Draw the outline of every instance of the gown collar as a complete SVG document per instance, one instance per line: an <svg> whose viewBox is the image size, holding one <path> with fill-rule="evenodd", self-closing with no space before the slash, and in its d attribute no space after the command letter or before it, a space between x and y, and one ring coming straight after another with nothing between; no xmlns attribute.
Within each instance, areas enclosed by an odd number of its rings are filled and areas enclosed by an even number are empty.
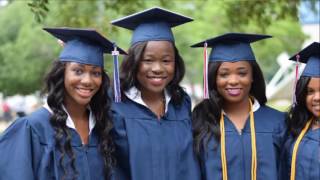
<svg viewBox="0 0 320 180"><path fill-rule="evenodd" d="M95 127L96 121L95 117L90 107L88 105L89 115L89 135L90 135L94 127ZM62 105L63 110L66 112L68 117L67 118L66 122L66 126L72 129L76 130L74 122L66 109L64 105ZM49 106L47 102L47 100L43 106L46 110L47 109L52 115L53 113L52 109Z"/></svg>
<svg viewBox="0 0 320 180"><path fill-rule="evenodd" d="M257 111L260 107L260 104L256 98L254 98L254 102L252 106L253 112ZM222 109L223 114L226 115L225 111Z"/></svg>
<svg viewBox="0 0 320 180"><path fill-rule="evenodd" d="M143 100L141 95L141 91L139 90L134 86L132 87L127 91L125 91L125 95L130 99L135 102L148 108L149 108L145 102ZM164 93L165 95L166 104L165 105L165 113L166 113L168 109L168 105L171 98L171 96L167 90L165 89Z"/></svg>

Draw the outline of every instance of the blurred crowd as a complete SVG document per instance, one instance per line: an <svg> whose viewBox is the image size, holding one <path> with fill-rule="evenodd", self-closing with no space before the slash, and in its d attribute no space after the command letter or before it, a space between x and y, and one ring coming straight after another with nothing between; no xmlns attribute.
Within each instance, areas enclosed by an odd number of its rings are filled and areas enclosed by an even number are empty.
<svg viewBox="0 0 320 180"><path fill-rule="evenodd" d="M41 99L36 95L30 95L26 96L19 95L3 98L0 101L0 122L9 122L19 117L22 117L32 112L39 107L42 103Z"/></svg>

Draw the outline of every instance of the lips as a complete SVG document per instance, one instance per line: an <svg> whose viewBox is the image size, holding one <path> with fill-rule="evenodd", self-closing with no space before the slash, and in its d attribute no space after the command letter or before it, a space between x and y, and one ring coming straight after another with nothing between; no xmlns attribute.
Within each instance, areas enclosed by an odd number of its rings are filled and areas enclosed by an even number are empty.
<svg viewBox="0 0 320 180"><path fill-rule="evenodd" d="M226 90L229 95L232 96L236 96L240 95L241 91L241 89L239 88L227 88Z"/></svg>
<svg viewBox="0 0 320 180"><path fill-rule="evenodd" d="M85 98L91 97L92 95L93 89L83 88L76 88L77 93L82 97Z"/></svg>
<svg viewBox="0 0 320 180"><path fill-rule="evenodd" d="M313 109L318 110L316 111L320 111L320 104L315 104L317 105L312 105Z"/></svg>
<svg viewBox="0 0 320 180"><path fill-rule="evenodd" d="M159 86L165 83L165 81L166 77L147 77L150 83L151 84L155 86Z"/></svg>

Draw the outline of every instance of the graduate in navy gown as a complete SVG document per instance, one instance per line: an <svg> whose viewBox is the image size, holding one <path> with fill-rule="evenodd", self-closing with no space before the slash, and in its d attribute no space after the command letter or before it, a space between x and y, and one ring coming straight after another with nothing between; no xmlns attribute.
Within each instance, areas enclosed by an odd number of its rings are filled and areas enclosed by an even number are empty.
<svg viewBox="0 0 320 180"><path fill-rule="evenodd" d="M112 127L112 121L109 115L111 100L104 98L107 94L105 90L109 85L109 79L103 68L103 53L110 53L113 49L113 44L108 40L94 30L63 28L45 28L43 29L57 38L65 42L64 48L60 54L59 60L54 62L53 66L46 76L45 83L45 92L47 95L47 100L44 106L27 116L16 120L0 137L0 180L49 180L53 179L57 180L66 179L88 180L111 179L112 169L114 165L114 158L112 154L114 151L114 146L110 134L110 130Z"/></svg>
<svg viewBox="0 0 320 180"><path fill-rule="evenodd" d="M314 42L297 54L289 59L305 63L306 63L305 69L303 71L301 76L297 82L295 93L296 100L290 109L287 119L289 137L285 144L285 149L283 159L282 171L283 177L280 179L287 180L289 179L294 180L316 180L320 179L320 42Z"/></svg>
<svg viewBox="0 0 320 180"><path fill-rule="evenodd" d="M170 28L190 21L193 19L159 8L152 8L141 12L112 22L112 24L126 28L134 31L128 55L123 61L121 68L121 84L122 102L113 104L112 109L114 124L114 139L116 146L116 153L118 169L116 175L122 180L197 180L200 176L198 165L193 152L192 143L191 112L191 103L190 98L185 92L179 84L184 76L185 70L184 63L174 43L174 37Z"/></svg>
<svg viewBox="0 0 320 180"><path fill-rule="evenodd" d="M204 78L209 80L204 87L209 87L204 92L204 100L197 105L193 111L192 117L194 132L194 140L195 148L201 163L202 178L208 180L277 180L278 174L279 158L285 132L284 114L265 105L266 101L265 88L265 82L261 71L257 63L253 52L250 43L270 37L265 35L234 33L229 33L204 41L191 46L194 47L213 47L208 59L208 73Z"/></svg>

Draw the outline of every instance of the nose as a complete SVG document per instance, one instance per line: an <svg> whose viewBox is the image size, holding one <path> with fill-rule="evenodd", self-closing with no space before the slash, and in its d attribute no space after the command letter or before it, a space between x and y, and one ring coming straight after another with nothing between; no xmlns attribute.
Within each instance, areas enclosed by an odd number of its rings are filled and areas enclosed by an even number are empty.
<svg viewBox="0 0 320 180"><path fill-rule="evenodd" d="M232 85L237 85L239 82L239 77L236 75L231 75L228 80L228 83Z"/></svg>
<svg viewBox="0 0 320 180"><path fill-rule="evenodd" d="M320 90L318 90L315 94L314 98L312 99L315 101L319 102L320 100Z"/></svg>
<svg viewBox="0 0 320 180"><path fill-rule="evenodd" d="M91 82L92 84L92 79L90 73L84 73L82 77L81 78L81 83L85 86L90 86Z"/></svg>
<svg viewBox="0 0 320 180"><path fill-rule="evenodd" d="M163 72L163 67L161 63L159 62L154 62L152 65L151 69L153 73L157 73L158 74L162 72Z"/></svg>

